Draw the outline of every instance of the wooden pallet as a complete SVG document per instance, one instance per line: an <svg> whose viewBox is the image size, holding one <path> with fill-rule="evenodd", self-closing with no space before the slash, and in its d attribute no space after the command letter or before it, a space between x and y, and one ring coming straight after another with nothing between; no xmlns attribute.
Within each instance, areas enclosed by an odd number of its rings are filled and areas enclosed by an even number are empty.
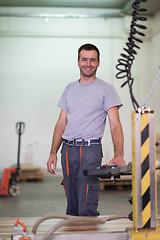
<svg viewBox="0 0 160 240"><path fill-rule="evenodd" d="M116 183L112 182L114 181L110 179L100 179L99 184L99 186L101 190L105 190L105 187L110 186L111 186L115 187L120 190L125 186L131 186L132 184L132 176L130 175L123 175L125 176L121 176L120 179L116 179Z"/></svg>
<svg viewBox="0 0 160 240"><path fill-rule="evenodd" d="M38 172L34 173L26 172L27 173L22 173L20 179L21 182L32 181L42 181L43 179L43 174L41 173L36 173Z"/></svg>
<svg viewBox="0 0 160 240"><path fill-rule="evenodd" d="M20 175L20 181L23 182L30 180L41 181L43 180L43 177L44 173L41 168L38 167L31 164L21 164L20 167L21 172ZM12 167L16 168L16 165L12 165Z"/></svg>
<svg viewBox="0 0 160 240"><path fill-rule="evenodd" d="M31 164L22 164L21 167L21 171L20 180L23 182L30 180L42 181L43 177L43 175L44 175L42 170L40 170L42 169Z"/></svg>

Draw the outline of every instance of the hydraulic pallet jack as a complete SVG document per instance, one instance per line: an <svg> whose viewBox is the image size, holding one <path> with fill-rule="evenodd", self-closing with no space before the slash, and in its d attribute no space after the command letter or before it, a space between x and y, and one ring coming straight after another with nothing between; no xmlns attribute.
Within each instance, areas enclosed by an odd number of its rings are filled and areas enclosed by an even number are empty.
<svg viewBox="0 0 160 240"><path fill-rule="evenodd" d="M0 190L0 196L17 196L20 192L20 190L18 186L17 187L17 182L21 181L20 180L20 152L21 136L23 133L25 129L25 123L23 122L17 122L16 125L16 131L19 137L18 140L18 150L17 167L15 168L5 168L3 174Z"/></svg>

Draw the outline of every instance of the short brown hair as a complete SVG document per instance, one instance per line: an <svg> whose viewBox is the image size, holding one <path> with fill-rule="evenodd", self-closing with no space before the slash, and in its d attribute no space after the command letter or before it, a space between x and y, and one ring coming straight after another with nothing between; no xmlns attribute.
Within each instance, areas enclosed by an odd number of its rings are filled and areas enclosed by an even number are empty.
<svg viewBox="0 0 160 240"><path fill-rule="evenodd" d="M78 50L78 61L80 58L80 54L82 50L87 50L88 51L95 50L97 52L98 58L98 62L100 58L100 54L99 50L95 45L87 43L87 44L82 45Z"/></svg>

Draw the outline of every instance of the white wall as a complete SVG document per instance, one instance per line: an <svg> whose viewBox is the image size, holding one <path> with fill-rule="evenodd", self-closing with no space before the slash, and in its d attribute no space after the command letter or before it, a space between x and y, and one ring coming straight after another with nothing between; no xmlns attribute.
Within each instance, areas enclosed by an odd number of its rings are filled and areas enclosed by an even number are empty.
<svg viewBox="0 0 160 240"><path fill-rule="evenodd" d="M131 113L133 110L131 103L127 86L123 88L119 88L123 81L115 78L117 71L115 67L127 40L130 22L131 18L124 18L100 19L51 19L45 23L43 19L25 18L0 18L0 125L0 144L1 148L0 155L0 168L2 169L16 163L17 158L18 136L15 130L15 124L19 121L24 121L26 125L25 133L22 135L21 156L21 163L31 163L46 169L46 163L49 154L53 130L59 114L59 110L56 105L59 98L66 84L79 78L79 71L77 65L77 49L84 43L89 42L97 45L101 53L101 65L97 72L97 76L114 85L118 92L125 106L120 110L120 114L124 130L125 142L125 158L126 162L131 161ZM158 45L159 41L157 31L151 36L148 30L148 36L145 40L141 49L138 54L133 71L135 75L135 95L141 103L147 94L158 71L159 62L159 56L156 51L160 51ZM113 154L112 146L109 129L107 125L103 141L104 155L104 162L108 162ZM153 19L150 28L154 29L154 25L159 29L158 21L160 21L160 16L158 15ZM155 92L153 104L156 105L158 97ZM151 65L154 58L154 67ZM160 121L157 118L157 125ZM151 71L148 66L152 66ZM60 160L58 166L60 168Z"/></svg>
<svg viewBox="0 0 160 240"><path fill-rule="evenodd" d="M152 36L150 44L150 64L148 70L149 68L150 76L150 88L154 83L157 78L158 72L160 78L160 48L159 44L160 40L160 10L154 17L152 20L152 26L154 26L152 30ZM151 99L149 103L150 103L152 107L155 111L156 121L156 131L159 135L160 133L160 92L160 82L159 80L158 84L154 90L154 92Z"/></svg>

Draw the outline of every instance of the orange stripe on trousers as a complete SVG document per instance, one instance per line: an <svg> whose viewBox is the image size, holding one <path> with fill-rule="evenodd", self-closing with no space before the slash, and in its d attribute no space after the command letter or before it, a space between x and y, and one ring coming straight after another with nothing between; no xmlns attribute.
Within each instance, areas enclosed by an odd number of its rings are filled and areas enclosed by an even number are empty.
<svg viewBox="0 0 160 240"><path fill-rule="evenodd" d="M81 160L82 150L82 146L80 146L80 166L81 164Z"/></svg>
<svg viewBox="0 0 160 240"><path fill-rule="evenodd" d="M67 176L69 176L69 170L68 157L68 153L67 144L66 146L66 164Z"/></svg>
<svg viewBox="0 0 160 240"><path fill-rule="evenodd" d="M87 183L86 193L85 206L83 207L86 207L87 200L88 192L88 185Z"/></svg>

